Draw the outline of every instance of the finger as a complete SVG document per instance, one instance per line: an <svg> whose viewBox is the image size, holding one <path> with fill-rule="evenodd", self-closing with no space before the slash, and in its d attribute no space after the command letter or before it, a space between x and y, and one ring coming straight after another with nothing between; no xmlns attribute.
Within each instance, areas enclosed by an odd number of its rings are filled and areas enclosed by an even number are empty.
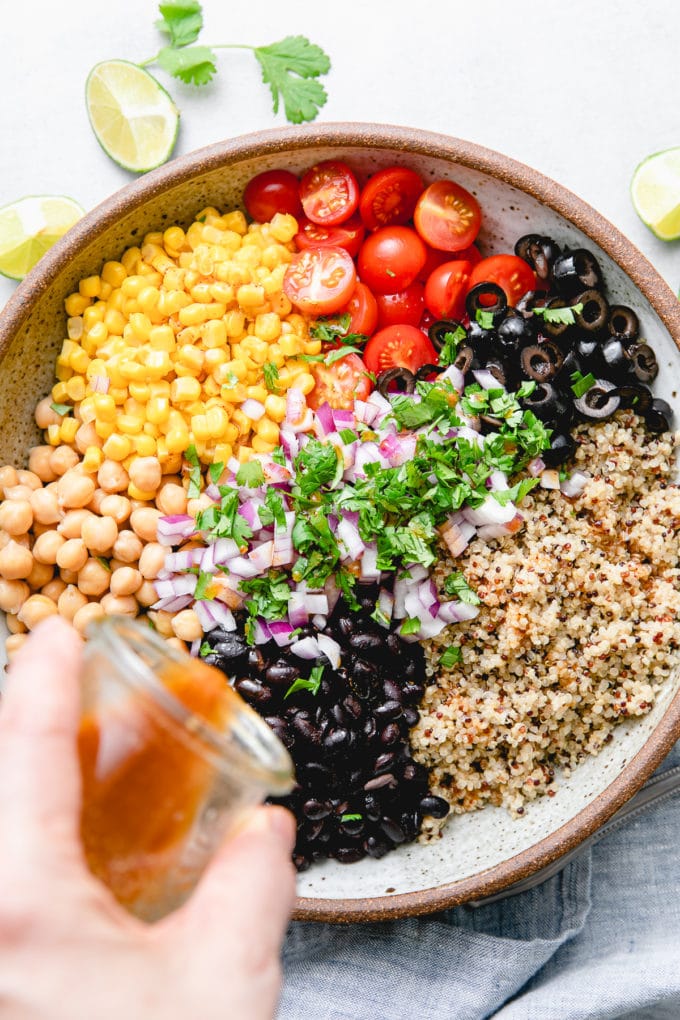
<svg viewBox="0 0 680 1020"><path fill-rule="evenodd" d="M242 952L248 969L256 971L265 969L278 955L295 897L295 873L291 858L295 837L295 819L284 807L259 807L238 832L225 842L209 866L191 899L176 916L176 922L192 940L200 931L200 949L204 962L217 968L233 965L234 952ZM224 937L227 918L232 941Z"/></svg>
<svg viewBox="0 0 680 1020"><path fill-rule="evenodd" d="M76 750L76 737L79 715L79 681L82 641L75 631L61 618L54 616L42 622L31 634L9 669L6 685L0 704L0 812L4 846L8 849L7 841L13 841L24 857L29 848L44 847L44 854L51 854L50 839L77 840L80 791L80 775Z"/></svg>

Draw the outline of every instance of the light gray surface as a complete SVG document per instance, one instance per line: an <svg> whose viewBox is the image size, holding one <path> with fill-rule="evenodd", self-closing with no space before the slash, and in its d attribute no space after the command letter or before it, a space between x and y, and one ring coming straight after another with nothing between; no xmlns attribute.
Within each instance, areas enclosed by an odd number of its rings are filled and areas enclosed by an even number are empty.
<svg viewBox="0 0 680 1020"><path fill-rule="evenodd" d="M651 260L676 291L680 278L680 246L660 243L638 220L629 201L628 186L634 166L649 153L680 143L680 124L678 120L680 7L675 0L652 0L646 5L602 0L573 0L568 4L508 0L421 0L419 4L388 0L327 5L314 0L233 4L204 0L206 26L199 42L266 44L289 34L304 33L327 50L334 66L325 81L329 96L322 119L376 121L439 131L495 148L538 169L573 190L618 226ZM157 14L155 0L119 0L115 5L97 0L70 0L67 6L30 0L11 6L6 0L0 73L0 206L29 193L69 194L89 209L134 178L104 155L90 131L83 100L86 74L97 61L108 58L143 59L155 53L162 41L153 24ZM254 57L245 50L220 51L218 77L204 90L191 89L157 72L183 113L176 156L224 138L286 123L281 113L275 118ZM0 277L0 306L15 286Z"/></svg>

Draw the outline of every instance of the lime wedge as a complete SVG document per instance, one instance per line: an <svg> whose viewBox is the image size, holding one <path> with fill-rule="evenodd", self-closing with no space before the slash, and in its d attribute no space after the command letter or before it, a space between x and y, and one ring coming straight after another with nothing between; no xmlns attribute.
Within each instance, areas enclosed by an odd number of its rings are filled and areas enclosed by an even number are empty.
<svg viewBox="0 0 680 1020"><path fill-rule="evenodd" d="M634 172L631 183L631 197L634 208L641 220L660 240L669 241L680 238L680 147L675 147L651 155L639 164Z"/></svg>
<svg viewBox="0 0 680 1020"><path fill-rule="evenodd" d="M179 123L179 113L170 96L154 77L141 67L123 60L108 60L95 65L88 76L86 84L86 106L93 131L105 152L124 169L139 173L145 172L162 164L169 158L176 142Z"/></svg>
<svg viewBox="0 0 680 1020"><path fill-rule="evenodd" d="M0 209L0 274L16 280L21 280L53 244L61 238L84 214L84 209L72 199L64 196L27 196Z"/></svg>

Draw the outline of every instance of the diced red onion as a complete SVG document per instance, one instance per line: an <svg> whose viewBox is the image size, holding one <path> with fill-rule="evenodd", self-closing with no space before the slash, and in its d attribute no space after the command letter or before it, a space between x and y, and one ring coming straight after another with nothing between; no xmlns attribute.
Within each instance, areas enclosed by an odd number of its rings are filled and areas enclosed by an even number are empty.
<svg viewBox="0 0 680 1020"><path fill-rule="evenodd" d="M303 596L305 608L310 617L316 614L328 615L328 600L325 593L305 592Z"/></svg>
<svg viewBox="0 0 680 1020"><path fill-rule="evenodd" d="M305 626L309 621L309 616L305 601L305 592L297 591L293 591L288 602L287 610L289 621L293 628Z"/></svg>
<svg viewBox="0 0 680 1020"><path fill-rule="evenodd" d="M252 398L247 398L240 406L240 411L253 421L257 421L261 419L265 413L265 407L262 402Z"/></svg>
<svg viewBox="0 0 680 1020"><path fill-rule="evenodd" d="M556 490L560 489L560 485L559 472L554 469L545 469L540 476L540 487L549 490Z"/></svg>
<svg viewBox="0 0 680 1020"><path fill-rule="evenodd" d="M292 635L295 629L290 622L281 620L282 621L270 621L269 628L272 638L279 647L285 647L291 644L293 640Z"/></svg>
<svg viewBox="0 0 680 1020"><path fill-rule="evenodd" d="M324 654L329 661L333 669L338 669L341 660L340 651L340 645L331 637L320 632L316 637L316 639L320 653Z"/></svg>
<svg viewBox="0 0 680 1020"><path fill-rule="evenodd" d="M462 393L465 387L465 379L464 375L460 369L454 365L449 365L438 377L438 381L450 381L456 391Z"/></svg>
<svg viewBox="0 0 680 1020"><path fill-rule="evenodd" d="M366 401L360 400L354 400L354 412L357 421L369 426L373 424L377 417L379 412L378 408L374 405L369 405Z"/></svg>
<svg viewBox="0 0 680 1020"><path fill-rule="evenodd" d="M408 564L401 573L407 573L406 581L415 586L416 583L425 579L429 576L428 571L422 564Z"/></svg>
<svg viewBox="0 0 680 1020"><path fill-rule="evenodd" d="M399 435L390 434L383 438L379 444L379 451L388 461L391 467L395 467L405 463L413 459L415 453L417 441L417 436L411 432L407 434Z"/></svg>
<svg viewBox="0 0 680 1020"><path fill-rule="evenodd" d="M154 586L159 598L180 596L183 595L193 595L198 579L196 574L191 573L189 574L178 574L168 580L154 580Z"/></svg>
<svg viewBox="0 0 680 1020"><path fill-rule="evenodd" d="M198 600L193 603L193 609L196 614L204 632L209 632L219 625L212 611L212 604L210 600Z"/></svg>
<svg viewBox="0 0 680 1020"><path fill-rule="evenodd" d="M504 389L503 385L502 385L489 369L475 369L472 373L476 381L484 390L497 389Z"/></svg>
<svg viewBox="0 0 680 1020"><path fill-rule="evenodd" d="M329 615L332 613L339 599L341 593L335 582L333 575L331 575L327 580L324 586L324 590L328 601L328 611Z"/></svg>
<svg viewBox="0 0 680 1020"><path fill-rule="evenodd" d="M239 548L233 539L224 537L226 538L218 538L210 547L212 550L212 560L215 565L223 565L230 559L239 555ZM204 565L203 569L208 569Z"/></svg>
<svg viewBox="0 0 680 1020"><path fill-rule="evenodd" d="M560 489L563 495L568 498L576 498L583 492L591 476L586 472L578 470L574 470L569 477L560 483Z"/></svg>
<svg viewBox="0 0 680 1020"><path fill-rule="evenodd" d="M196 527L194 518L186 514L178 514L164 516L159 518L157 524L157 534L158 542L163 545L172 545L177 544L183 539L188 538L195 533Z"/></svg>
<svg viewBox="0 0 680 1020"><path fill-rule="evenodd" d="M324 629L326 625L327 621L327 616L322 614L316 614L310 619L315 628L320 631Z"/></svg>
<svg viewBox="0 0 680 1020"><path fill-rule="evenodd" d="M289 462L293 461L299 451L299 437L288 427L284 425L280 426L279 439L285 456Z"/></svg>
<svg viewBox="0 0 680 1020"><path fill-rule="evenodd" d="M503 491L509 488L506 474L500 470L493 470L488 477L487 484L492 491Z"/></svg>
<svg viewBox="0 0 680 1020"><path fill-rule="evenodd" d="M490 494L478 508L464 507L461 512L466 520L476 526L495 524L502 524L511 521L517 512L515 505L511 501L503 505Z"/></svg>
<svg viewBox="0 0 680 1020"><path fill-rule="evenodd" d="M169 596L161 598L151 605L150 609L161 610L168 612L177 612L191 605L193 598L192 594L177 596Z"/></svg>
<svg viewBox="0 0 680 1020"><path fill-rule="evenodd" d="M430 619L421 620L420 628L417 635L419 639L425 639L437 636L447 625L446 621L437 616L428 618Z"/></svg>
<svg viewBox="0 0 680 1020"><path fill-rule="evenodd" d="M238 508L237 512L248 524L253 532L257 532L262 528L259 512L259 505L257 501L251 498L244 501Z"/></svg>
<svg viewBox="0 0 680 1020"><path fill-rule="evenodd" d="M350 409L338 408L340 409L332 409L332 415L336 431L345 428L354 428L356 421L353 411Z"/></svg>
<svg viewBox="0 0 680 1020"><path fill-rule="evenodd" d="M267 623L262 617L257 617L253 622L253 639L255 644L258 645L266 643L271 639L271 634Z"/></svg>
<svg viewBox="0 0 680 1020"><path fill-rule="evenodd" d="M198 657L199 655L200 649L202 642L199 637L192 642L190 647L189 654L194 657Z"/></svg>
<svg viewBox="0 0 680 1020"><path fill-rule="evenodd" d="M377 545L374 543L368 543L365 547L359 563L360 569L361 580L379 581L381 576L381 572L377 566L378 554Z"/></svg>
<svg viewBox="0 0 680 1020"><path fill-rule="evenodd" d="M479 606L459 601L450 601L439 604L438 617L444 620L448 623L462 622L476 618L479 613Z"/></svg>
<svg viewBox="0 0 680 1020"><path fill-rule="evenodd" d="M292 539L292 532L295 521L295 513L291 511L285 512L285 524L282 528L278 523L275 524L274 533L274 542L272 566L278 566L290 564L294 558L294 551Z"/></svg>
<svg viewBox="0 0 680 1020"><path fill-rule="evenodd" d="M237 629L236 621L231 610L221 602L216 599L211 601L211 612L217 623L224 631L233 631Z"/></svg>
<svg viewBox="0 0 680 1020"><path fill-rule="evenodd" d="M527 473L532 477L538 477L545 468L546 466L544 461L539 457L532 459L527 466Z"/></svg>
<svg viewBox="0 0 680 1020"><path fill-rule="evenodd" d="M474 525L464 519L459 513L449 518L439 529L441 535L452 557L458 557L464 551L475 534L476 530Z"/></svg>
<svg viewBox="0 0 680 1020"><path fill-rule="evenodd" d="M166 555L164 563L164 568L173 573L188 570L194 566L200 565L206 551L202 548L180 550Z"/></svg>
<svg viewBox="0 0 680 1020"><path fill-rule="evenodd" d="M339 543L345 551L345 558L351 560L356 560L364 553L365 545L361 538L357 527L345 516L339 520L335 535Z"/></svg>
<svg viewBox="0 0 680 1020"><path fill-rule="evenodd" d="M392 414L392 406L389 400L382 396L378 390L373 390L368 397L366 403L370 406L377 408L378 413L372 422L380 421L388 415Z"/></svg>
<svg viewBox="0 0 680 1020"><path fill-rule="evenodd" d="M109 378L104 375L93 375L89 380L91 389L95 392L104 394L108 393L110 382Z"/></svg>
<svg viewBox="0 0 680 1020"><path fill-rule="evenodd" d="M388 626L392 618L394 603L394 596L386 589L381 587L379 592L378 601L378 609L387 622L385 625ZM381 623L380 618L377 622Z"/></svg>
<svg viewBox="0 0 680 1020"><path fill-rule="evenodd" d="M317 435L322 438L337 430L336 429L333 414L330 404L325 400L316 410L315 415L315 423Z"/></svg>
<svg viewBox="0 0 680 1020"><path fill-rule="evenodd" d="M273 565L274 555L274 541L270 540L261 543L253 547L247 555L248 559L258 568L258 573L264 574Z"/></svg>
<svg viewBox="0 0 680 1020"><path fill-rule="evenodd" d="M317 658L320 653L320 649L317 637L309 636L294 642L290 646L290 651L294 654L303 659L310 660Z"/></svg>
<svg viewBox="0 0 680 1020"><path fill-rule="evenodd" d="M250 578L256 576L259 572L257 566L243 556L239 555L230 559L224 564L232 574L234 574L241 578Z"/></svg>

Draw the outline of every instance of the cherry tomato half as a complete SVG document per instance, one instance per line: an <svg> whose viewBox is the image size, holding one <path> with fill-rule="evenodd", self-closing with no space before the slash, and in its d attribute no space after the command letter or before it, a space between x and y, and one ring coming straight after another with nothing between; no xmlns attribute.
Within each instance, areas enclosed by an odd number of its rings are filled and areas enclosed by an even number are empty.
<svg viewBox="0 0 680 1020"><path fill-rule="evenodd" d="M310 369L316 380L315 386L307 396L307 404L315 410L326 401L332 408L351 408L355 399L365 400L373 387L368 375L366 366L360 357L354 353L349 354L330 365L319 363L310 363Z"/></svg>
<svg viewBox="0 0 680 1020"><path fill-rule="evenodd" d="M323 226L303 217L299 221L299 230L294 239L299 250L311 247L328 246L342 247L353 257L357 254L365 234L365 228L358 214L340 224L333 226Z"/></svg>
<svg viewBox="0 0 680 1020"><path fill-rule="evenodd" d="M432 247L447 251L457 252L471 245L477 236L481 223L481 209L475 197L454 181L438 180L427 187L418 200L414 213L414 224L421 237Z"/></svg>
<svg viewBox="0 0 680 1020"><path fill-rule="evenodd" d="M371 336L376 330L378 319L378 308L375 297L368 287L361 282L357 282L354 291L347 304L341 310L340 314L349 312L350 320L347 332Z"/></svg>
<svg viewBox="0 0 680 1020"><path fill-rule="evenodd" d="M378 328L381 329L389 325L402 324L418 326L425 306L424 287L422 283L416 280L402 291L391 294L380 294L375 297L378 310Z"/></svg>
<svg viewBox="0 0 680 1020"><path fill-rule="evenodd" d="M436 318L446 318L461 319L465 312L465 298L469 290L469 281L473 267L471 262L467 260L451 260L443 263L433 270L428 279L425 286L425 303Z"/></svg>
<svg viewBox="0 0 680 1020"><path fill-rule="evenodd" d="M344 162L328 160L318 163L309 169L302 177L299 188L299 193L305 215L313 222L324 225L334 225L345 221L356 212L359 201L359 186L353 171Z"/></svg>
<svg viewBox="0 0 680 1020"><path fill-rule="evenodd" d="M299 180L292 172L284 170L271 170L262 172L251 179L246 186L243 198L247 213L254 221L262 223L267 222L278 212L292 215L297 218L301 212L301 205L299 195Z"/></svg>
<svg viewBox="0 0 680 1020"><path fill-rule="evenodd" d="M380 228L367 237L360 248L357 260L358 275L375 293L394 293L405 289L416 279L426 259L426 249L422 240L412 228L397 225Z"/></svg>
<svg viewBox="0 0 680 1020"><path fill-rule="evenodd" d="M303 313L311 315L325 315L335 313L346 304L353 292L356 281L356 271L352 258L343 248L331 247L318 247L306 249L294 255L286 270L283 282L283 290L291 302Z"/></svg>
<svg viewBox="0 0 680 1020"><path fill-rule="evenodd" d="M403 324L389 326L377 332L368 342L364 350L364 360L367 370L377 375L391 368L402 367L414 373L425 364L436 364L438 359L437 352L427 336L417 327Z"/></svg>
<svg viewBox="0 0 680 1020"><path fill-rule="evenodd" d="M534 272L524 260L513 254L499 254L483 259L475 265L470 276L468 290L482 282L493 282L502 288L506 295L509 305L514 306L522 295L536 287L536 277ZM494 300L490 298L488 303L492 304ZM485 302L482 296L481 304Z"/></svg>
<svg viewBox="0 0 680 1020"><path fill-rule="evenodd" d="M384 226L396 224L404 225L411 219L418 199L424 188L423 181L417 173L409 168L395 166L380 171L371 177L363 189L360 197L359 210L362 219L367 229L372 231Z"/></svg>

